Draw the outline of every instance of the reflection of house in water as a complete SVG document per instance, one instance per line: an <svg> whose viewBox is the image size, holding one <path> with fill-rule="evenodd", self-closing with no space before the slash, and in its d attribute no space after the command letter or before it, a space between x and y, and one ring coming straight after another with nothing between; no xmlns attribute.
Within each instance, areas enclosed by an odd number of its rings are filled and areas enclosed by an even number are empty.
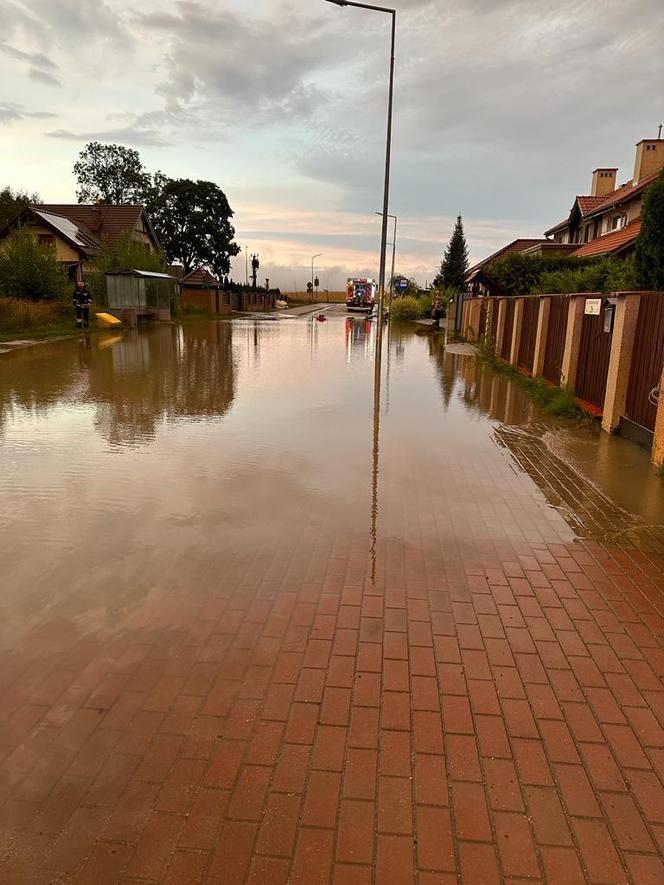
<svg viewBox="0 0 664 885"><path fill-rule="evenodd" d="M232 332L230 325L223 323L202 323L180 326L160 326L123 336L106 349L98 349L90 375L89 396L97 406L96 424L103 436L113 444L128 444L154 437L157 425L162 419L197 418L221 416L228 410L234 398L234 375L231 340Z"/></svg>
<svg viewBox="0 0 664 885"><path fill-rule="evenodd" d="M0 376L0 432L3 428L6 416L16 408L42 413L62 401L85 396L85 384L81 378L79 354L76 345L69 342L53 342L48 345L48 354L53 357L46 371L44 363L45 348L25 348L2 356Z"/></svg>

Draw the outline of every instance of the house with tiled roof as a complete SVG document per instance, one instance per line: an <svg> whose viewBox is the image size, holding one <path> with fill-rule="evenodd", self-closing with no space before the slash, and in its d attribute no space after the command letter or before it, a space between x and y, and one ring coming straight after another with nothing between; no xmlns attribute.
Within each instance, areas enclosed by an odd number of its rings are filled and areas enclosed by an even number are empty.
<svg viewBox="0 0 664 885"><path fill-rule="evenodd" d="M580 258L605 255L626 256L633 253L640 230L640 222L643 196L649 185L653 183L664 167L664 139L644 139L637 144L633 177L627 182L617 187L616 182L618 169L611 167L598 168L592 174L591 194L577 196L567 217L546 231L544 235L554 243L578 246L569 253Z"/></svg>
<svg viewBox="0 0 664 885"><path fill-rule="evenodd" d="M0 250L18 227L27 226L33 230L41 246L54 248L58 258L67 268L72 279L80 279L86 271L94 270L95 259L105 246L113 246L126 237L143 244L148 251L160 251L159 241L145 210L142 205L78 204L41 204L28 206L0 232Z"/></svg>
<svg viewBox="0 0 664 885"><path fill-rule="evenodd" d="M491 278L491 265L497 261L512 253L535 254L541 254L541 250L553 250L557 255L566 252L566 247L543 238L517 238L473 266L468 271L465 278L469 293L479 296L491 295L496 296L504 294L496 282Z"/></svg>

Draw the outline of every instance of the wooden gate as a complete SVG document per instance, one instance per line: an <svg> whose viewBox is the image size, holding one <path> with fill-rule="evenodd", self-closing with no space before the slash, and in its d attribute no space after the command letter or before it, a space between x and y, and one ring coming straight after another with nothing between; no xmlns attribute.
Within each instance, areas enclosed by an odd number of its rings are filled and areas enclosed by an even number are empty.
<svg viewBox="0 0 664 885"><path fill-rule="evenodd" d="M604 310L598 315L584 315L582 326L575 393L578 398L602 410L606 391L612 338L612 333L604 332Z"/></svg>
<svg viewBox="0 0 664 885"><path fill-rule="evenodd" d="M655 429L657 407L649 403L649 393L660 383L664 361L664 293L646 293L641 296L625 412L627 418L651 431Z"/></svg>
<svg viewBox="0 0 664 885"><path fill-rule="evenodd" d="M505 324L501 351L500 356L505 360L510 361L513 332L515 302L514 298L507 298L505 301Z"/></svg>
<svg viewBox="0 0 664 885"><path fill-rule="evenodd" d="M523 304L523 312L521 334L518 357L518 365L532 374L535 351L539 310L539 298L525 298Z"/></svg>
<svg viewBox="0 0 664 885"><path fill-rule="evenodd" d="M568 300L566 296L550 297L551 303L543 371L544 378L558 387L561 382L561 373L567 329L568 313Z"/></svg>

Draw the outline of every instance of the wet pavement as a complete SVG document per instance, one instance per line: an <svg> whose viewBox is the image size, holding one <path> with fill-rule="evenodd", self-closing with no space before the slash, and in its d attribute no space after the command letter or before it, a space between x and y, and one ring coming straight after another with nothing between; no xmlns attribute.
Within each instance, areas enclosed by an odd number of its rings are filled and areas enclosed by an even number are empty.
<svg viewBox="0 0 664 885"><path fill-rule="evenodd" d="M571 429L540 414L520 389L435 336L406 331L385 335L380 412L374 412L375 324L331 314L326 324L307 318L191 323L61 341L0 356L0 702L0 883L216 883L361 885L518 882L662 883L664 834L664 494L645 452L586 427Z"/></svg>

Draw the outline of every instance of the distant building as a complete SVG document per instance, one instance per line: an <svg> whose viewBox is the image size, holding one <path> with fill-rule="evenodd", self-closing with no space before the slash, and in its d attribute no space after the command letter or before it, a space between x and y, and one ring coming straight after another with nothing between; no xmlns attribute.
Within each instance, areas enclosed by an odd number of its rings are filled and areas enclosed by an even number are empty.
<svg viewBox="0 0 664 885"><path fill-rule="evenodd" d="M16 218L0 231L0 250L19 226L28 226L33 230L41 245L55 249L57 257L67 268L72 280L82 278L85 272L94 269L95 259L106 243L111 246L125 236L143 244L150 251L160 250L159 240L142 205L118 205L44 204L26 207Z"/></svg>
<svg viewBox="0 0 664 885"><path fill-rule="evenodd" d="M626 256L632 254L640 231L642 202L645 191L657 177L664 166L664 139L642 140L637 144L633 176L631 180L617 187L616 183L618 168L602 167L595 170L592 175L591 194L577 196L567 218L547 230L544 234L554 243L577 246L570 254L580 257L607 255Z"/></svg>

